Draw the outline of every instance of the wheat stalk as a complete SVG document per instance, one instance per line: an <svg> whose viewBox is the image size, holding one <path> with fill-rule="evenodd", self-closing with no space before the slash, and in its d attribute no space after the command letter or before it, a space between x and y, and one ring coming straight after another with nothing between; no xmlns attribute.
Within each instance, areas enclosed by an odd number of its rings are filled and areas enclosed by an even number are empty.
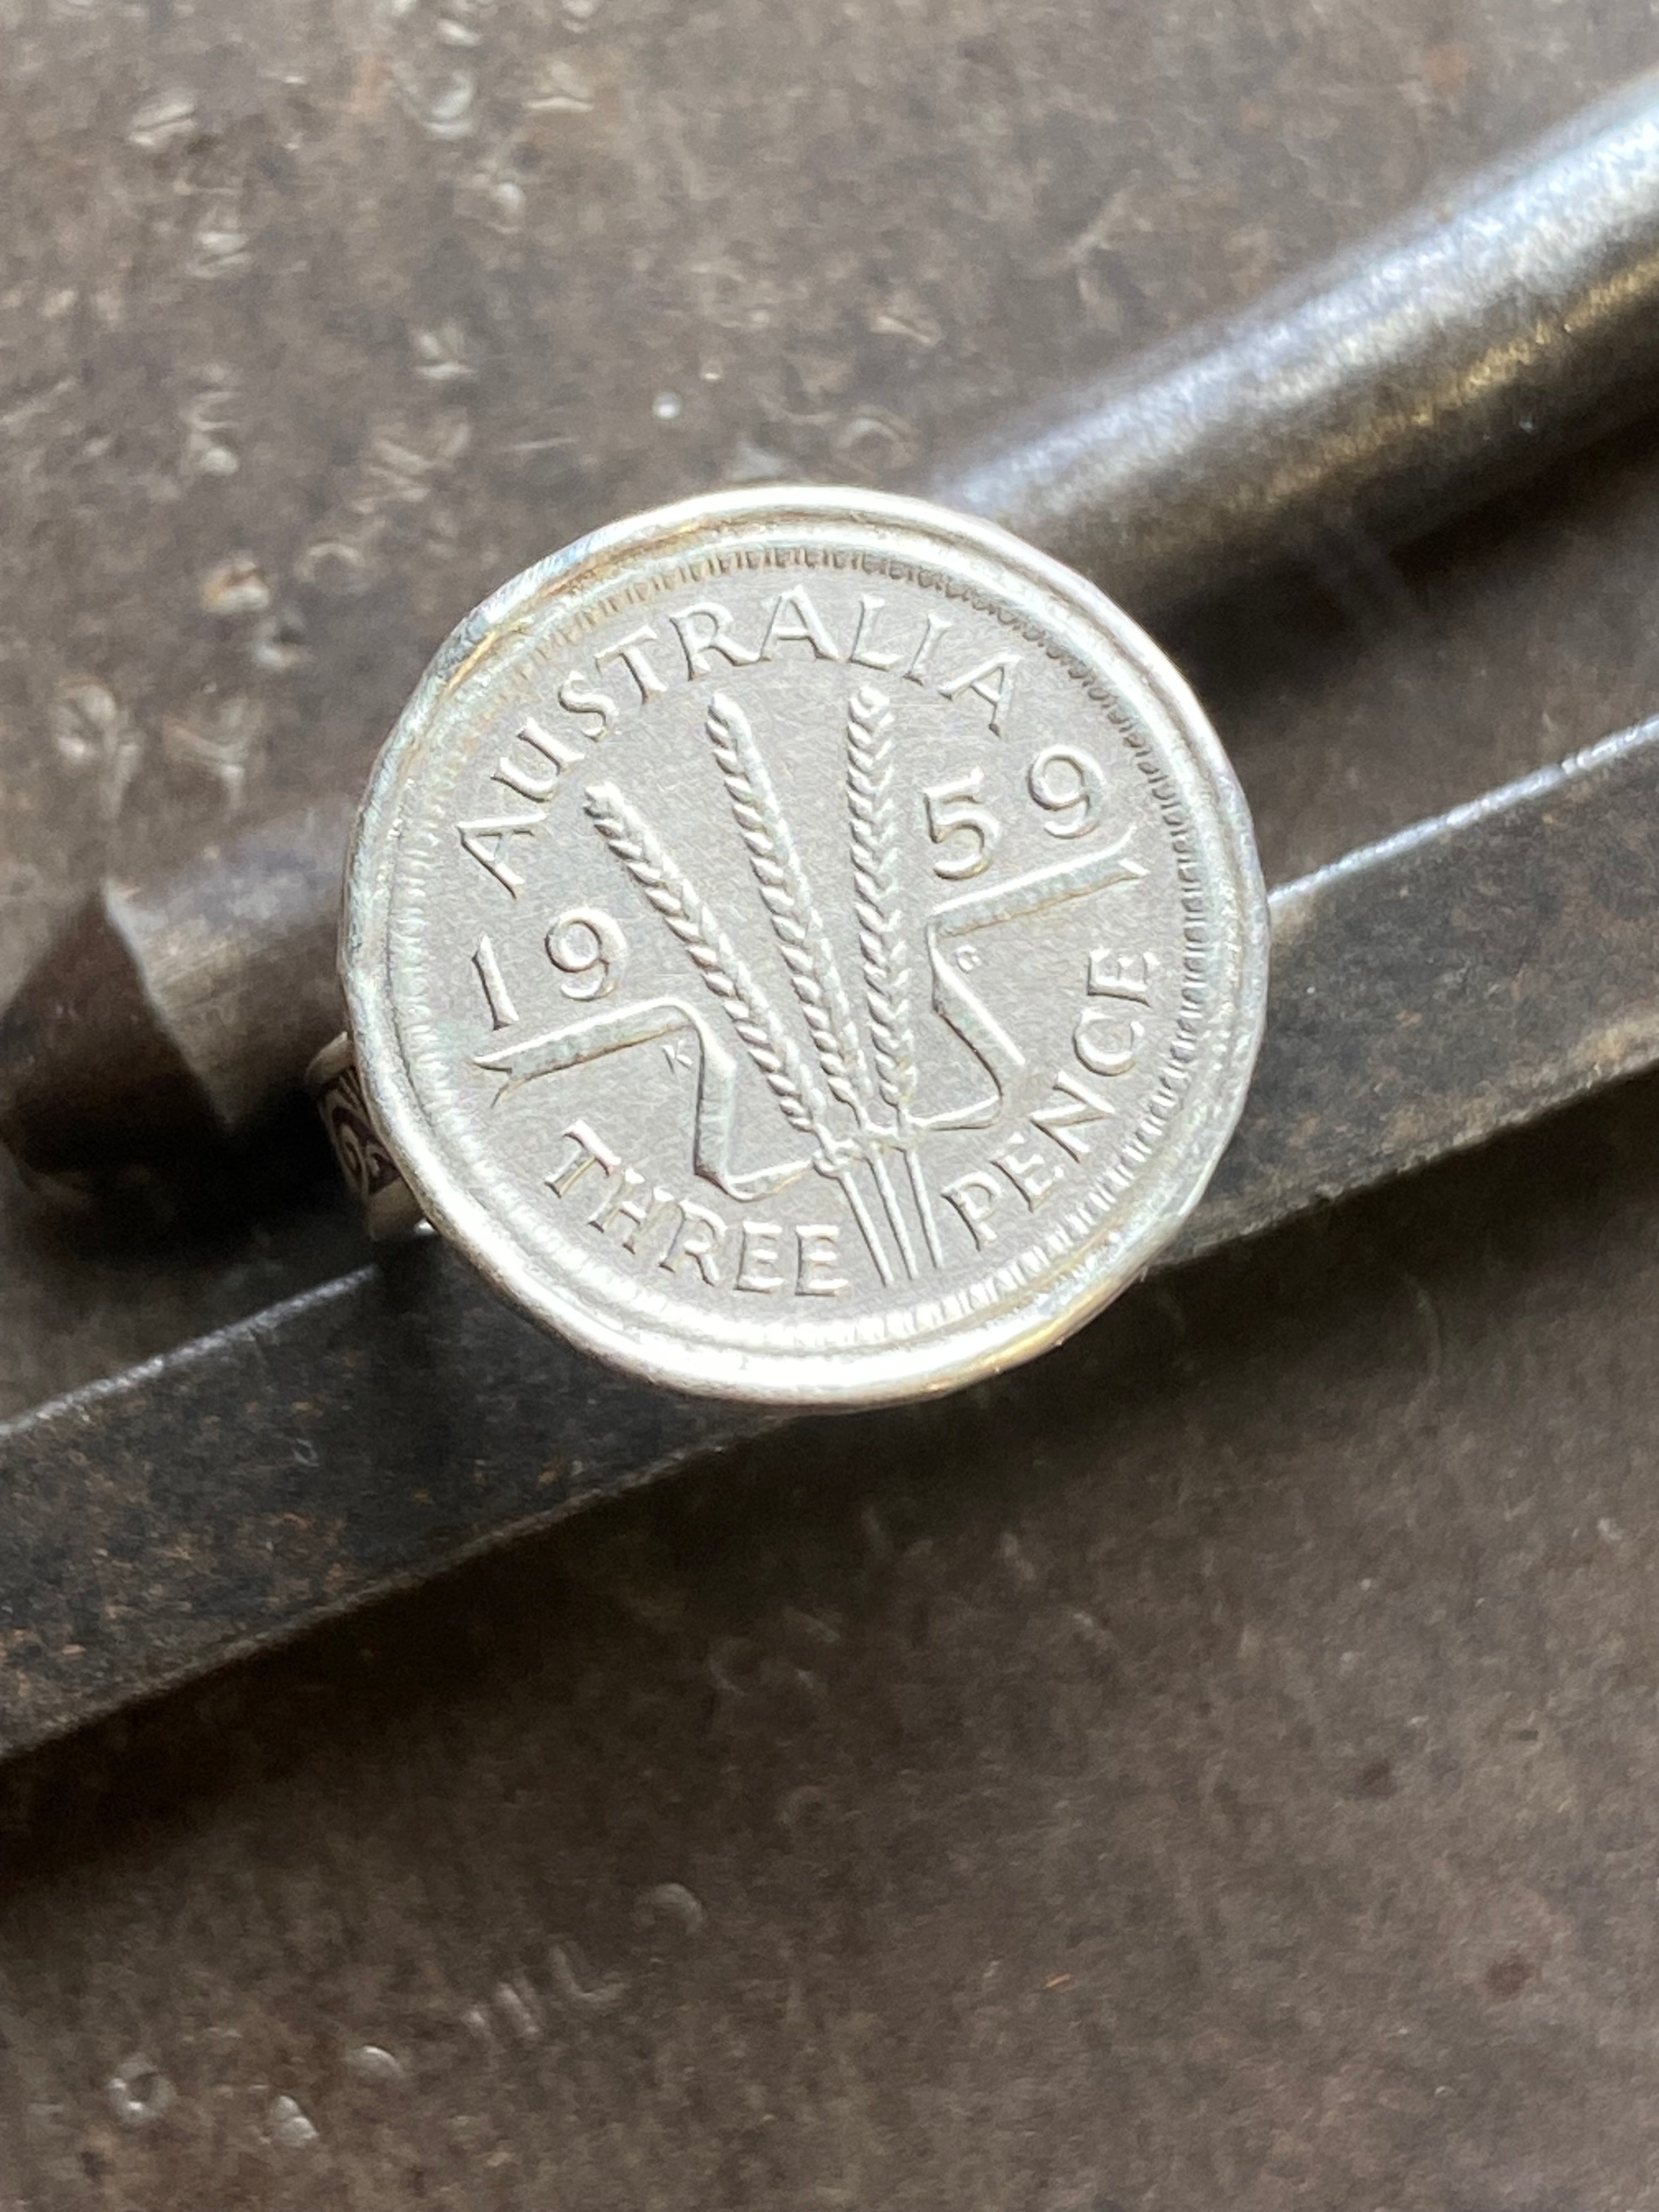
<svg viewBox="0 0 1659 2212"><path fill-rule="evenodd" d="M586 810L599 835L689 954L706 987L720 1003L791 1126L813 1137L818 1147L818 1165L840 1183L883 1283L893 1281L892 1267L856 1182L844 1140L834 1139L826 1127L829 1107L797 1048L710 909L647 823L613 784L601 783L586 788Z"/></svg>
<svg viewBox="0 0 1659 2212"><path fill-rule="evenodd" d="M899 890L899 814L893 788L895 757L894 720L886 696L873 686L863 685L849 698L847 725L847 784L854 911L878 1096L895 1112L896 1140L904 1157L911 1189L930 1257L935 1266L943 1266L943 1251L923 1165L915 1146L911 1109L918 1079L909 994L909 966ZM884 1180L881 1185L891 1218L899 1221L896 1201ZM909 1272L917 1273L908 1235L900 1240Z"/></svg>
<svg viewBox="0 0 1659 2212"><path fill-rule="evenodd" d="M599 835L690 957L705 986L719 1002L792 1127L821 1139L827 1107L796 1048L712 912L669 854L652 827L612 783L588 786L585 806Z"/></svg>
<svg viewBox="0 0 1659 2212"><path fill-rule="evenodd" d="M812 1043L831 1096L864 1120L868 1080L848 1001L826 931L814 906L791 831L746 716L734 700L718 691L711 698L704 726Z"/></svg>
<svg viewBox="0 0 1659 2212"><path fill-rule="evenodd" d="M894 719L884 693L867 684L855 691L849 701L847 727L847 784L856 922L878 1088L884 1103L904 1114L914 1099L917 1077L909 996L909 969L898 886L898 810L893 790Z"/></svg>

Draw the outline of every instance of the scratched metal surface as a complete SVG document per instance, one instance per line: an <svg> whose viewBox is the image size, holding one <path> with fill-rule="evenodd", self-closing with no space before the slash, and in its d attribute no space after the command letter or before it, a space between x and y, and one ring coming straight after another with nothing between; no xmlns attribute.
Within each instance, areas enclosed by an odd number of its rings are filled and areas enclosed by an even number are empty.
<svg viewBox="0 0 1659 2212"><path fill-rule="evenodd" d="M0 2203L34 2208L769 2205L1592 2207L1659 2204L1651 2075L1654 1635L1656 1229L1650 1086L1147 1299L1031 1375L943 1410L821 1431L598 1519L0 1778ZM1199 0L816 6L811 0L497 0L495 7L0 0L0 988L100 866L165 858L363 759L454 614L549 543L617 509L775 467L886 482L958 422L1253 289L1653 58L1639 0ZM1637 719L1659 702L1659 457L1639 434L1389 567L1358 557L1318 596L1218 615L1185 641L1282 876ZM7 1190L0 1218L0 1401L14 1408L331 1270L345 1239L325 1212L112 1235Z"/></svg>
<svg viewBox="0 0 1659 2212"><path fill-rule="evenodd" d="M822 1425L571 1523L552 1538L0 1775L5 2118L12 2202L32 2208L452 2208L457 2212L888 2206L898 2212L1104 2212L1115 2207L1611 2212L1656 2203L1652 2075L1656 1826L1659 1199L1651 1081L1540 1133L1168 1284L1017 1379L915 1415Z"/></svg>
<svg viewBox="0 0 1659 2212"><path fill-rule="evenodd" d="M1257 289L1652 58L1651 21L1638 1L1469 0L1382 8L1364 1L1048 1L1010 17L987 0L898 0L878 6L653 0L312 0L302 8L0 0L0 137L9 217L0 254L0 988L8 988L87 882L198 847L246 813L358 774L435 643L488 586L581 526L670 495L779 471L891 482L1012 400ZM1269 875L1283 876L1639 718L1659 695L1657 472L1641 436L1559 475L1546 497L1388 570L1357 560L1312 606L1215 621L1186 647L1256 804ZM340 1260L343 1225L221 1223L163 1260L143 1233L113 1245L6 1183L0 1214L0 1405L11 1411L295 1286Z"/></svg>
<svg viewBox="0 0 1659 2212"><path fill-rule="evenodd" d="M643 1484L772 1425L784 1410L679 1398L603 1367L502 1304L439 1238L419 1238L316 1290L0 1429L0 1760ZM1539 1118L1593 1090L1659 1067L1659 719L1496 795L1355 854L1276 895L1264 1042L1238 1130L1198 1209L1154 1274Z"/></svg>

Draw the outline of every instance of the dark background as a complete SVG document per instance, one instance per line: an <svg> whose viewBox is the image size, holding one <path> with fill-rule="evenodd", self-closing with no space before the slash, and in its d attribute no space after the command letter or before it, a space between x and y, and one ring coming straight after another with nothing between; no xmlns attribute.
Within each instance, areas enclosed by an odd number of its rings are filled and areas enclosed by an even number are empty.
<svg viewBox="0 0 1659 2212"><path fill-rule="evenodd" d="M1659 2205L1659 1181L1650 1083L1408 1186L1165 1281L1025 1374L932 1411L811 1425L0 1773L0 2206L37 2208L927 2208L1630 2207ZM493 583L586 525L673 495L784 472L892 483L1018 400L1253 292L1571 109L1659 51L1639 0L1158 0L1158 5L790 0L311 0L289 6L0 1L0 988L9 987L90 880L185 854L271 805L357 780L428 652ZM1313 586L1247 596L1174 636L1240 766L1273 880L1659 708L1659 451L1646 428L1389 562L1360 552ZM0 1408L17 1409L327 1273L356 1248L338 1212L70 1214L8 1182L0 1210Z"/></svg>

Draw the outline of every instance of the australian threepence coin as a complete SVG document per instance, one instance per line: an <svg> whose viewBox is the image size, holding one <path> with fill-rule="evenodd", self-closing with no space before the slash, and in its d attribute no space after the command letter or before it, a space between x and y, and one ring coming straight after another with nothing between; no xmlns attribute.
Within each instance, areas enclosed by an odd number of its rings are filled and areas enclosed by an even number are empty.
<svg viewBox="0 0 1659 2212"><path fill-rule="evenodd" d="M1246 809L1220 747L1185 684L1157 647L1091 585L994 528L916 501L854 490L775 488L700 498L599 531L507 583L453 634L395 727L371 779L349 866L341 960L351 1033L341 1055L360 1154L526 1313L615 1364L688 1390L799 1406L860 1406L954 1388L1043 1351L1131 1284L1191 1212L1237 1121L1259 1040L1266 982L1267 915Z"/></svg>

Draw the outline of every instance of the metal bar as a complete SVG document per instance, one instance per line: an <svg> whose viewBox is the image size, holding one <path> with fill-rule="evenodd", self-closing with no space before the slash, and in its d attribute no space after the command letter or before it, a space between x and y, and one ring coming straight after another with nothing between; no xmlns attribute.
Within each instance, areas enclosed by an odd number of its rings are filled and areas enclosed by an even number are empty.
<svg viewBox="0 0 1659 2212"><path fill-rule="evenodd" d="M496 1303L432 1239L0 1430L0 1750L16 1750L653 1476L766 1425L753 1410L690 1403L624 1382L544 1336ZM1659 720L1282 889L1273 898L1275 963L1264 1054L1238 1137L1173 1259L1189 1257L1533 1117L1659 1060Z"/></svg>
<svg viewBox="0 0 1659 2212"><path fill-rule="evenodd" d="M1090 383L1065 390L1020 424L1000 424L980 452L944 464L926 488L937 499L988 516L1086 571L1145 619L1287 556L1310 558L1357 529L1391 541L1435 521L1527 468L1651 403L1659 356L1659 78L1640 78L1522 154L1438 195L1395 228L1272 291L1237 315L1208 321Z"/></svg>
<svg viewBox="0 0 1659 2212"><path fill-rule="evenodd" d="M1348 857L1273 892L1273 969L1264 1044L1240 1127L1192 1222L1165 1260L1173 1264L1267 1229L1295 1214L1468 1148L1659 1062L1659 717Z"/></svg>
<svg viewBox="0 0 1659 2212"><path fill-rule="evenodd" d="M921 487L943 501L985 514L1097 577L1139 617L1153 617L1287 553L1314 556L1358 527L1393 538L1471 501L1651 399L1659 359L1659 77L1645 77L1335 261L1057 398ZM174 1165L208 1135L243 1132L300 1079L338 1019L312 1010L334 995L325 959L336 928L343 805L278 823L173 878L132 890L106 884L50 945L0 1022L0 1139L36 1170L50 1173L160 1157Z"/></svg>

